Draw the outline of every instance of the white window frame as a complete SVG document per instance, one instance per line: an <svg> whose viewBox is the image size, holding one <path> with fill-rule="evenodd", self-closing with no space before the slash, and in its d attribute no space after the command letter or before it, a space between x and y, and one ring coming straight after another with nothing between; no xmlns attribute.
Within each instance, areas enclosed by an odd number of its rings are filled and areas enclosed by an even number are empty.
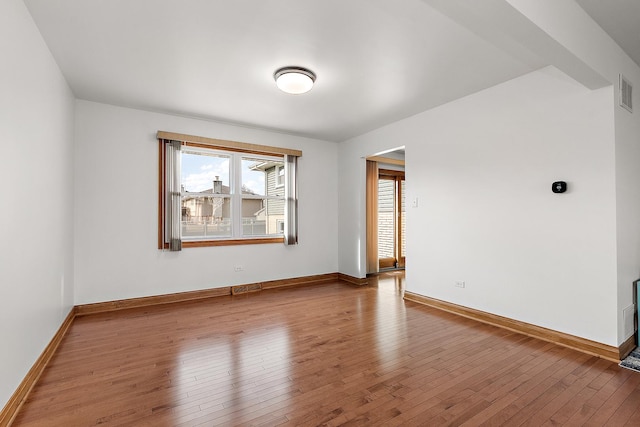
<svg viewBox="0 0 640 427"><path fill-rule="evenodd" d="M278 232L270 234L258 235L243 235L242 200L276 200L285 202L285 196L268 195L267 187L268 183L265 175L265 184L264 195L242 194L242 159L265 161L263 162L282 162L283 166L276 166L284 168L284 159L281 157L261 155L246 153L233 153L238 155L236 160L238 163L234 165L235 181L239 187L239 194L237 194L238 200L236 205L232 204L232 209L237 208L240 213L237 217L232 214L232 218L237 221L239 235L237 238L251 239L252 238L264 238L281 237L285 234L282 232ZM286 223L286 209L283 209L283 214ZM277 188L277 175L275 185Z"/></svg>
<svg viewBox="0 0 640 427"><path fill-rule="evenodd" d="M284 202L286 197L282 196L267 195L266 186L266 176L265 179L265 195L259 195L243 194L242 160L257 160L267 162L284 162L282 157L263 155L209 148L187 146L182 148L182 154L188 154L215 155L229 158L229 194L222 195L219 197L228 198L230 202L231 234L227 236L203 236L181 237L184 242L217 240L216 241L235 239L255 239L279 237L283 236L284 232L278 232L270 234L244 234L242 210L243 200L278 200ZM190 195L184 191L181 196L183 198ZM276 167L284 169L284 163ZM286 221L286 209L283 213Z"/></svg>

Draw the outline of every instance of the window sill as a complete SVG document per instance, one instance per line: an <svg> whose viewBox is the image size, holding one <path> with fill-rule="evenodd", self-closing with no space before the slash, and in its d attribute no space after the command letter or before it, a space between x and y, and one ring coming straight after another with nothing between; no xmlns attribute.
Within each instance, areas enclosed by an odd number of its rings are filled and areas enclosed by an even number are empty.
<svg viewBox="0 0 640 427"><path fill-rule="evenodd" d="M203 247L224 246L248 245L259 244L263 244L284 243L284 237L271 237L269 238L261 238L239 239L204 240L200 241L182 241L182 247L185 248ZM165 244L163 248L168 249L168 244Z"/></svg>

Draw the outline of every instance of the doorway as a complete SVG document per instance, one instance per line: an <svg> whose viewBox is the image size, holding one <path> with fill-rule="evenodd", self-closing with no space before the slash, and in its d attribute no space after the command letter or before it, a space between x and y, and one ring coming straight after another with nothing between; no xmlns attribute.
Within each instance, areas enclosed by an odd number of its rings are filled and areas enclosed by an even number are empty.
<svg viewBox="0 0 640 427"><path fill-rule="evenodd" d="M384 271L396 269L404 269L406 262L406 249L405 168L405 157L404 146L381 153L366 158L366 270L368 275Z"/></svg>
<svg viewBox="0 0 640 427"><path fill-rule="evenodd" d="M405 267L405 250L406 220L405 199L405 176L404 171L384 169L379 169L378 176L378 201L377 205L378 213L378 269L382 270Z"/></svg>

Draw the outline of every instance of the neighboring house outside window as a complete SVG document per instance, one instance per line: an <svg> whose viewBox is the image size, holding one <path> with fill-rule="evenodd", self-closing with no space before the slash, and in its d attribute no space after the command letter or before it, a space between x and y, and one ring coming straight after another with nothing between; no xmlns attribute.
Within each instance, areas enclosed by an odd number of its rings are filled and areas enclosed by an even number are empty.
<svg viewBox="0 0 640 427"><path fill-rule="evenodd" d="M265 174L266 188L265 195L269 197L265 200L264 206L260 218L264 220L269 233L280 234L284 231L278 226L278 222L283 222L285 217L284 196L284 184L278 184L281 177L284 177L284 166L282 161L275 162L269 161L267 162L260 162L251 166L252 170L261 171Z"/></svg>

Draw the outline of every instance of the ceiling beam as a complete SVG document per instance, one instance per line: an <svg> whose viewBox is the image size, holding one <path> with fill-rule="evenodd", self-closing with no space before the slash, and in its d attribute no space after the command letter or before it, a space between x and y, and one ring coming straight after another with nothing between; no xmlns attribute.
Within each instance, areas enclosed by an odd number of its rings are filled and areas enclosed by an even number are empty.
<svg viewBox="0 0 640 427"><path fill-rule="evenodd" d="M422 0L427 4L475 34L527 64L532 64L542 62L554 66L589 89L598 89L612 84L608 80L564 45L537 25L507 0L486 0L480 1L458 0Z"/></svg>

